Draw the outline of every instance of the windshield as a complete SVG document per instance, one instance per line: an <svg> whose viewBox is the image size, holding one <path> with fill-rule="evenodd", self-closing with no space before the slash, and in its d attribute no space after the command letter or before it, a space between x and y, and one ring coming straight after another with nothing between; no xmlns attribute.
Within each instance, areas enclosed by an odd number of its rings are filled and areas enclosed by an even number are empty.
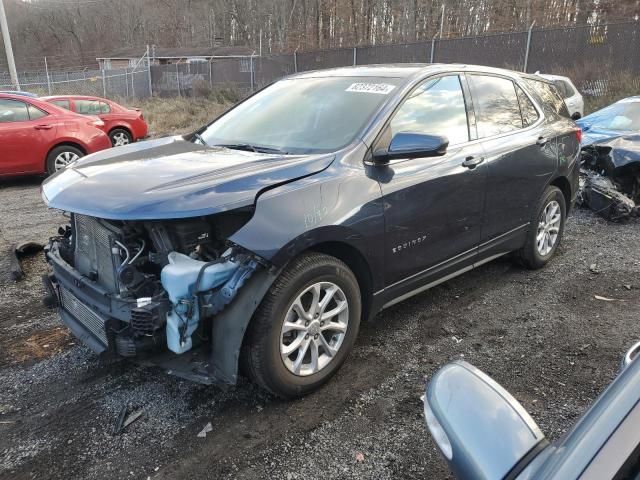
<svg viewBox="0 0 640 480"><path fill-rule="evenodd" d="M614 130L625 131L640 131L640 102L625 102L623 101L604 108L589 115L584 118L585 123L592 127Z"/></svg>
<svg viewBox="0 0 640 480"><path fill-rule="evenodd" d="M201 131L199 141L211 146L218 145L257 151L281 151L287 153L319 153L335 151L351 143L365 126L367 122L400 83L402 79L363 77L329 77L325 78L309 78L281 80L251 97Z"/></svg>

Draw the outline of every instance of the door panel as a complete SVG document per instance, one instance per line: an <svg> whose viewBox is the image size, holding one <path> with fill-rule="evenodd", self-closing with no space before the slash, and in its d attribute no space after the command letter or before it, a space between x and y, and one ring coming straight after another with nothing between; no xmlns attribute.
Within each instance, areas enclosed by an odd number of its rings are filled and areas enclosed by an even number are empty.
<svg viewBox="0 0 640 480"><path fill-rule="evenodd" d="M48 147L56 134L56 126L49 115L44 115L33 120L29 119L29 111L27 102L5 99L0 101L0 143L1 147L0 162L0 174L33 173L40 173L44 171L44 162ZM34 108L35 112L45 113Z"/></svg>
<svg viewBox="0 0 640 480"><path fill-rule="evenodd" d="M557 167L557 146L553 132L543 128L534 128L529 130L507 135L503 137L484 141L485 154L488 170L485 222L483 226L482 237L483 243L511 231L529 222L532 210L536 205L540 195ZM537 145L539 139L547 139L543 145Z"/></svg>
<svg viewBox="0 0 640 480"><path fill-rule="evenodd" d="M430 78L411 92L394 115L377 147L387 148L394 134L402 132L441 135L448 137L449 146L444 156L395 160L386 165L377 166L385 209L385 278L388 300L471 264L474 259L480 238L486 183L486 166L483 162L483 151L481 145L470 142L468 109L459 76L454 74Z"/></svg>
<svg viewBox="0 0 640 480"><path fill-rule="evenodd" d="M557 167L557 148L554 130L541 121L542 116L526 93L509 78L489 75L475 74L467 76L469 82L474 103L478 125L478 134L483 146L488 171L486 203L481 239L481 257L507 252L520 247L524 239L525 227L542 191Z"/></svg>
<svg viewBox="0 0 640 480"><path fill-rule="evenodd" d="M466 252L470 254L453 262L461 268L471 263L475 256L475 250L480 240L486 181L486 166L483 162L471 170L461 164L469 157L482 157L482 152L476 144L472 146L450 148L443 158L424 158L402 161L380 168L380 181L385 205L385 265L387 286L391 286L404 279L414 275L417 283L429 281L442 270L436 266Z"/></svg>

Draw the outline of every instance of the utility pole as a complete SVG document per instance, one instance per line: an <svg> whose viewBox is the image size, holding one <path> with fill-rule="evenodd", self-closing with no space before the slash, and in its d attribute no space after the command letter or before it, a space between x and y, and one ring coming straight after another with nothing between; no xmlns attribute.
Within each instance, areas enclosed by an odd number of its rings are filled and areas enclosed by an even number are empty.
<svg viewBox="0 0 640 480"><path fill-rule="evenodd" d="M20 89L12 48L6 16L3 0L0 0L0 28L2 32L2 35L5 48L7 61L12 83L15 89L20 91Z"/></svg>

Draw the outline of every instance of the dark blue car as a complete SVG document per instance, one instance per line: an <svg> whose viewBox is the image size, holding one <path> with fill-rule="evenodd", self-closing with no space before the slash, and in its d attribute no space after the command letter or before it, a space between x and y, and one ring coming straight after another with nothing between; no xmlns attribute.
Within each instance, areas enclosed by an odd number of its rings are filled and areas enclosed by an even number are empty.
<svg viewBox="0 0 640 480"><path fill-rule="evenodd" d="M48 206L70 212L72 220L50 244L46 255L52 267L49 302L59 305L61 318L78 337L97 352L114 351L120 355L163 366L175 374L203 383L236 383L239 368L263 387L286 398L316 390L341 366L353 345L361 322L389 306L512 251L528 268L541 268L553 257L562 236L565 220L577 193L579 132L553 86L542 78L504 70L462 65L393 65L346 68L297 74L270 85L193 134L138 143L86 157L46 180L41 191Z"/></svg>

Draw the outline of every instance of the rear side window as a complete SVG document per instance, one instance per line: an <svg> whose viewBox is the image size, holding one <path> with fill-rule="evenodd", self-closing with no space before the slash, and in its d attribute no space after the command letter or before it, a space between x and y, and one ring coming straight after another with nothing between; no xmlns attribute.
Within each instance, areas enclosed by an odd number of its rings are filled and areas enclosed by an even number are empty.
<svg viewBox="0 0 640 480"><path fill-rule="evenodd" d="M0 99L0 123L4 123L26 121L30 120L26 103L20 101L7 99Z"/></svg>
<svg viewBox="0 0 640 480"><path fill-rule="evenodd" d="M523 126L527 127L536 123L539 118L539 114L534 105L524 91L516 84L516 92L518 99L519 104L522 117Z"/></svg>
<svg viewBox="0 0 640 480"><path fill-rule="evenodd" d="M39 119L49 114L47 114L47 113L34 106L30 104L28 104L28 111L30 119L33 120Z"/></svg>
<svg viewBox="0 0 640 480"><path fill-rule="evenodd" d="M99 102L100 113L110 113L111 111L110 105L104 102Z"/></svg>
<svg viewBox="0 0 640 480"><path fill-rule="evenodd" d="M508 79L498 77L479 75L468 76L474 100L474 105L476 112L476 118L479 138L484 138L513 131L524 127L521 115L519 102L517 97L514 83Z"/></svg>
<svg viewBox="0 0 640 480"><path fill-rule="evenodd" d="M98 115L101 113L101 109L100 102L96 100L74 100L76 112L80 114L91 115Z"/></svg>
<svg viewBox="0 0 640 480"><path fill-rule="evenodd" d="M452 75L429 79L412 92L396 113L390 124L392 135L401 132L411 132L446 136L451 146L469 141L469 133L465 101L460 81L458 75Z"/></svg>
<svg viewBox="0 0 640 480"><path fill-rule="evenodd" d="M51 103L59 107L69 110L71 110L70 104L69 100L55 100L51 102Z"/></svg>
<svg viewBox="0 0 640 480"><path fill-rule="evenodd" d="M534 95L543 109L546 115L555 118L559 116L569 118L570 116L567 108L564 102L554 85L543 81L526 78L525 83L528 88Z"/></svg>
<svg viewBox="0 0 640 480"><path fill-rule="evenodd" d="M556 87L560 96L564 99L572 97L575 93L575 92L571 85L567 82L563 80L556 80L553 82Z"/></svg>

